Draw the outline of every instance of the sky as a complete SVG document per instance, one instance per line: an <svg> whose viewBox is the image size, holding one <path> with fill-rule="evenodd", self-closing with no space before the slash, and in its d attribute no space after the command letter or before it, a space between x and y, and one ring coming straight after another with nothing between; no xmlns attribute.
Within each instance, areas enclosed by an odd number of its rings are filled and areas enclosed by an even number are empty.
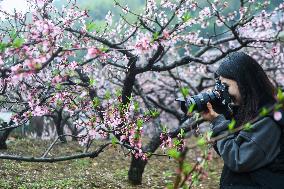
<svg viewBox="0 0 284 189"><path fill-rule="evenodd" d="M2 1L0 0L0 9L5 11L12 12L13 12L14 9L18 10L16 11L20 11L22 12L26 11L28 7L27 8L27 4L25 0L2 0Z"/></svg>

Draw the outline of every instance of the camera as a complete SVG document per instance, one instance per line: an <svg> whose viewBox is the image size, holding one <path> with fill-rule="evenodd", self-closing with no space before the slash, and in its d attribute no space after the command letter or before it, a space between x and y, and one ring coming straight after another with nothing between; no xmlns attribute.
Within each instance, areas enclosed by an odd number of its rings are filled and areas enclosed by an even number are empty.
<svg viewBox="0 0 284 189"><path fill-rule="evenodd" d="M232 116L233 112L231 105L232 105L232 100L228 91L228 85L220 82L222 81L218 78L216 78L215 81L215 85L213 90L212 91L202 92L196 95L195 95L188 98L185 98L187 97L175 99L180 102L181 111L182 110L186 115L190 108L190 110L199 112L207 110L207 102L211 103L214 110L216 112L219 114L223 114L226 118L230 118Z"/></svg>

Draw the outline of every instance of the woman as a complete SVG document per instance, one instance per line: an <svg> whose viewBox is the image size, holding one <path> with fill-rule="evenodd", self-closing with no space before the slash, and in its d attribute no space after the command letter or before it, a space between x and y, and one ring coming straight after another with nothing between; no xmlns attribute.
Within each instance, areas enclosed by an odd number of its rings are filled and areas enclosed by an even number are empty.
<svg viewBox="0 0 284 189"><path fill-rule="evenodd" d="M262 118L254 123L249 130L234 133L218 141L214 144L214 148L224 161L224 165L220 181L220 188L228 189L270 188L276 189L284 188L284 149L284 144L280 125L276 123L273 119L267 116ZM275 95L276 91L262 68L253 58L242 52L236 52L228 55L220 65L216 73L220 78L221 82L226 83L229 87L229 93L235 105L233 117L236 121L236 128L258 116L262 107L267 107L272 105L276 102ZM211 104L207 103L208 110L201 113L202 117L206 120L211 122L211 128L213 132L213 137L226 132L228 125L232 120L226 120L224 115L216 113L213 109Z"/></svg>

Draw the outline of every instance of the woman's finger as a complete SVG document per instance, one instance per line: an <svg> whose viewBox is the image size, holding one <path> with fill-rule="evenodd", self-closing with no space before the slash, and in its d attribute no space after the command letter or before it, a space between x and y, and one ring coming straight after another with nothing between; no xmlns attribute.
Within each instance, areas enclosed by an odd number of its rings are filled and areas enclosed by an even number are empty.
<svg viewBox="0 0 284 189"><path fill-rule="evenodd" d="M213 109L212 106L210 102L207 102L207 107L210 113L211 111L212 113Z"/></svg>
<svg viewBox="0 0 284 189"><path fill-rule="evenodd" d="M187 112L187 116L191 117L193 114L193 112Z"/></svg>

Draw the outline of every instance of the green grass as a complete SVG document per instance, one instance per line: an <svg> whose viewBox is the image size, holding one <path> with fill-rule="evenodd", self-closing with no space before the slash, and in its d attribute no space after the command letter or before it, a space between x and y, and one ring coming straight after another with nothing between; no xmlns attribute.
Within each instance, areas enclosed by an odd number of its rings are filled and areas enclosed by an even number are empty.
<svg viewBox="0 0 284 189"><path fill-rule="evenodd" d="M128 183L128 170L131 158L123 155L123 150L119 147L109 147L104 152L94 159L87 158L54 163L38 163L20 162L8 160L0 160L0 189L13 189L17 188L26 189L55 189L72 188L76 189L113 188L163 188L174 180L177 166L173 159L162 157L153 156L149 161L144 172L142 185L135 187ZM26 139L20 139L9 143L7 151L0 151L5 153L25 155L32 155L40 157L51 141L45 141ZM218 188L221 163L220 159L215 158L209 168L209 178L203 180L197 188ZM78 153L84 149L75 142L69 142L66 144L57 144L49 155L56 156L65 154ZM96 148L103 141L96 141L91 150ZM188 152L189 156L195 154Z"/></svg>

